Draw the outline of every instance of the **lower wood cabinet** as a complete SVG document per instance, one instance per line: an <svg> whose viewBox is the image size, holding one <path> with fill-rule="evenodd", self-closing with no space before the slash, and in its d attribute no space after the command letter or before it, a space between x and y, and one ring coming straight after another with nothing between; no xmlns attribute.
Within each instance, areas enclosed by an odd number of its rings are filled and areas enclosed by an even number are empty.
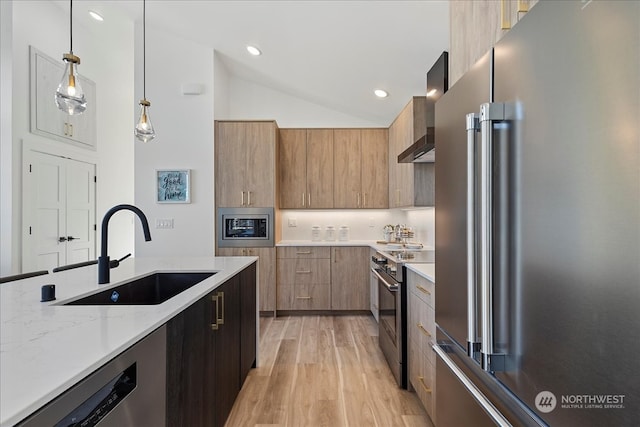
<svg viewBox="0 0 640 427"><path fill-rule="evenodd" d="M277 247L277 310L370 310L369 246L350 246L292 246L292 247Z"/></svg>
<svg viewBox="0 0 640 427"><path fill-rule="evenodd" d="M435 284L429 280L411 270L407 269L408 304L409 308L408 323L409 381L432 420L436 420L435 405L435 393L436 389L435 374L435 354L432 347L436 340L435 311Z"/></svg>
<svg viewBox="0 0 640 427"><path fill-rule="evenodd" d="M259 259L258 280L260 301L259 302L259 310L262 312L274 312L276 309L276 247L265 247L263 248L217 248L216 253L219 256L257 256Z"/></svg>
<svg viewBox="0 0 640 427"><path fill-rule="evenodd" d="M330 247L277 247L277 310L329 310L331 306L331 281Z"/></svg>
<svg viewBox="0 0 640 427"><path fill-rule="evenodd" d="M370 310L370 302L369 247L331 247L331 310Z"/></svg>
<svg viewBox="0 0 640 427"><path fill-rule="evenodd" d="M206 296L202 298L167 323L167 426L224 426L227 418L249 370L256 365L256 266L252 264Z"/></svg>

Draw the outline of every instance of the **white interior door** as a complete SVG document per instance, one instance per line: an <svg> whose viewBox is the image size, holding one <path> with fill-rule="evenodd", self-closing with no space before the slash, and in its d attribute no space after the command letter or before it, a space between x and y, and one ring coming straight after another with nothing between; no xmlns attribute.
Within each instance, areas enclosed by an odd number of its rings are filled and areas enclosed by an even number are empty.
<svg viewBox="0 0 640 427"><path fill-rule="evenodd" d="M63 265L95 259L95 165L30 150L23 179L25 184L23 220L24 227L23 250L23 271L48 270Z"/></svg>

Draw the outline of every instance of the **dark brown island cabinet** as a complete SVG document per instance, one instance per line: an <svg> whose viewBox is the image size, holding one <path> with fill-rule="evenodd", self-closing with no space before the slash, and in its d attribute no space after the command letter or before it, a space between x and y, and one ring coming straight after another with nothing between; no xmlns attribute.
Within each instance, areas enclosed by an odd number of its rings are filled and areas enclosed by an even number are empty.
<svg viewBox="0 0 640 427"><path fill-rule="evenodd" d="M193 304L167 323L167 426L224 426L236 398L249 371L256 366L257 301L256 286L256 264L253 263L219 287Z"/></svg>

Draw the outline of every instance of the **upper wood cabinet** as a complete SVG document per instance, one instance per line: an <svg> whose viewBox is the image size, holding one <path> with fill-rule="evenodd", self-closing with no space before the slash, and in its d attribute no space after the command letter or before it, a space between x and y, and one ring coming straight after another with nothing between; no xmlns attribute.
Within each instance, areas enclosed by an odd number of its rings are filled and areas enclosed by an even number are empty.
<svg viewBox="0 0 640 427"><path fill-rule="evenodd" d="M335 208L388 208L388 129L334 129L334 188L333 195Z"/></svg>
<svg viewBox="0 0 640 427"><path fill-rule="evenodd" d="M389 129L389 188L389 208L420 206L429 206L428 201L421 196L425 170L433 165L413 163L397 163L397 157L401 153L418 139L426 134L426 96L416 96L406 105L391 125ZM416 180L420 184L417 189L413 184Z"/></svg>
<svg viewBox="0 0 640 427"><path fill-rule="evenodd" d="M274 207L276 199L276 154L277 126L274 121L216 121L215 158L216 180L216 207Z"/></svg>
<svg viewBox="0 0 640 427"><path fill-rule="evenodd" d="M280 199L279 207L286 209L320 209L333 208L333 187L334 135L332 129L280 129L279 167Z"/></svg>
<svg viewBox="0 0 640 427"><path fill-rule="evenodd" d="M31 77L31 94L30 129L32 133L72 144L81 147L95 150L97 141L96 112L97 105L96 98L96 84L82 75L78 76L87 100L87 110L81 114L71 116L58 109L54 99L54 95L64 71L64 66L61 60L55 60L36 49L30 45Z"/></svg>
<svg viewBox="0 0 640 427"><path fill-rule="evenodd" d="M517 23L531 7L536 4L538 0L494 0L488 1L466 0L449 1L450 14L449 82L450 87L481 57Z"/></svg>

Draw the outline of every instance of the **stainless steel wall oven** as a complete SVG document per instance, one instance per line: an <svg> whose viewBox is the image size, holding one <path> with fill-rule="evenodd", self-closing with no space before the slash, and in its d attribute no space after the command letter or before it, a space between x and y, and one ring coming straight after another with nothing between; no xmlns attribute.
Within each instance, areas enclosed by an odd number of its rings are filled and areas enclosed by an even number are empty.
<svg viewBox="0 0 640 427"><path fill-rule="evenodd" d="M274 247L274 208L218 208L217 215L217 239L218 247Z"/></svg>

